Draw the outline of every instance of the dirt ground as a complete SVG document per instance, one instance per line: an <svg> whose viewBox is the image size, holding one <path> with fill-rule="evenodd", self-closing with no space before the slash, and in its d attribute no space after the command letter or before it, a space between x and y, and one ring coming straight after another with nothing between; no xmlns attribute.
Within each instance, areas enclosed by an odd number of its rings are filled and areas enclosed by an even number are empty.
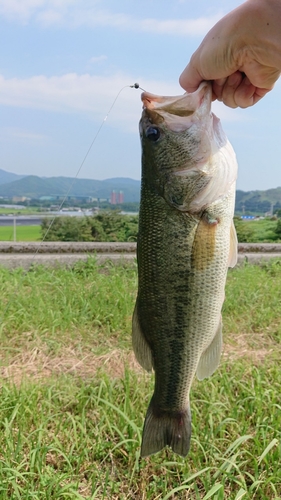
<svg viewBox="0 0 281 500"><path fill-rule="evenodd" d="M47 346L43 344L32 348L25 348L19 353L15 355L0 355L0 377L5 380L12 380L16 385L20 385L24 379L43 379L64 374L71 374L75 376L88 379L94 377L100 370L113 377L122 377L126 367L137 372L143 371L137 362L132 351L115 349L104 355L98 356L91 352L87 352L87 349L81 350L81 344L79 347L74 345L60 350L58 354L54 355L49 355ZM259 335L256 344L251 334L240 334L231 345L229 342L224 345L222 356L222 361L230 360L232 362L236 359L245 358L255 364L262 363L274 350L274 344L270 344L267 337Z"/></svg>

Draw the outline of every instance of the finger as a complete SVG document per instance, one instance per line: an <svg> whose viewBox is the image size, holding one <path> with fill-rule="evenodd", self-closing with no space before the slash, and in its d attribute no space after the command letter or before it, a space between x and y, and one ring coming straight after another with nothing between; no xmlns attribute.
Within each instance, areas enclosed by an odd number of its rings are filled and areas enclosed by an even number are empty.
<svg viewBox="0 0 281 500"><path fill-rule="evenodd" d="M235 91L234 95L234 99L237 105L242 108L246 108L255 104L271 90L269 89L259 88L251 84L251 83L247 77L245 77Z"/></svg>
<svg viewBox="0 0 281 500"><path fill-rule="evenodd" d="M223 78L215 80L212 82L213 100L217 99L220 101L222 101L222 96L223 88L226 82L227 78Z"/></svg>
<svg viewBox="0 0 281 500"><path fill-rule="evenodd" d="M243 77L242 73L240 71L236 71L236 72L229 76L226 81L224 85L222 90L221 99L226 106L233 108L239 107L235 99L235 94L236 90L241 84Z"/></svg>
<svg viewBox="0 0 281 500"><path fill-rule="evenodd" d="M186 67L180 76L179 81L180 84L183 89L188 92L193 92L197 90L200 84L204 79L192 62L190 62Z"/></svg>

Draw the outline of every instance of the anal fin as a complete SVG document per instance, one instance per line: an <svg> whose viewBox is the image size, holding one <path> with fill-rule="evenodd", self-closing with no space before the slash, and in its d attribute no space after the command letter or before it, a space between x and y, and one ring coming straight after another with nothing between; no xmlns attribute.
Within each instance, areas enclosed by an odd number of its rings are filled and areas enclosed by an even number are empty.
<svg viewBox="0 0 281 500"><path fill-rule="evenodd" d="M210 377L215 371L219 365L222 349L222 320L220 319L219 325L216 333L211 343L201 355L197 368L196 374L198 379L202 380L205 378Z"/></svg>
<svg viewBox="0 0 281 500"><path fill-rule="evenodd" d="M151 371L153 367L153 362L152 353L149 345L146 340L144 335L141 329L138 317L138 305L136 301L132 322L132 343L135 356L140 365L147 371Z"/></svg>

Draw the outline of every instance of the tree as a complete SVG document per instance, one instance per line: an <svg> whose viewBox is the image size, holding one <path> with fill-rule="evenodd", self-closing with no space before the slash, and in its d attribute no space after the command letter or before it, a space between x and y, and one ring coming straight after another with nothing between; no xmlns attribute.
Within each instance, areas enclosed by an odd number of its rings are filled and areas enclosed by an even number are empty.
<svg viewBox="0 0 281 500"><path fill-rule="evenodd" d="M102 211L95 216L79 217L72 217L66 216L58 217L51 222L50 219L43 219L41 226L41 231L45 241L97 241L101 242L112 241L121 242L132 241L136 241L138 230L138 217L134 216L122 215L119 211L114 212L110 211L106 212Z"/></svg>
<svg viewBox="0 0 281 500"><path fill-rule="evenodd" d="M77 217L63 216L61 217L57 217L52 220L48 218L42 220L41 227L42 238L44 238L44 241L74 241L78 242L89 241L94 241L91 232L91 226L90 221L88 217Z"/></svg>
<svg viewBox="0 0 281 500"><path fill-rule="evenodd" d="M281 220L280 218L277 222L275 230L275 232L279 239L280 237L281 239Z"/></svg>

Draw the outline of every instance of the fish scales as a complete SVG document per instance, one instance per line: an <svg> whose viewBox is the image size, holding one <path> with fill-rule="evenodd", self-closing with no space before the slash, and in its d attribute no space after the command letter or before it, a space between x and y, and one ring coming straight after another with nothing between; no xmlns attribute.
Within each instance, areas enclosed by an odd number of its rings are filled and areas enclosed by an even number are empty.
<svg viewBox="0 0 281 500"><path fill-rule="evenodd" d="M236 260L237 242L232 220L233 216L237 165L233 150L223 134L218 121L211 113L211 87L204 82L194 94L185 94L186 98L160 98L147 93L143 94L144 109L140 125L142 140L142 181L137 250L138 270L138 293L133 318L133 345L137 360L147 370L155 369L155 387L144 425L141 455L145 456L157 452L167 445L184 457L189 451L191 432L191 416L189 402L190 388L196 371L199 379L211 375L218 365L222 348L221 333L221 310L224 298L224 289L228 265L234 265ZM180 107L185 105L186 113ZM175 106L178 99L181 105Z"/></svg>

